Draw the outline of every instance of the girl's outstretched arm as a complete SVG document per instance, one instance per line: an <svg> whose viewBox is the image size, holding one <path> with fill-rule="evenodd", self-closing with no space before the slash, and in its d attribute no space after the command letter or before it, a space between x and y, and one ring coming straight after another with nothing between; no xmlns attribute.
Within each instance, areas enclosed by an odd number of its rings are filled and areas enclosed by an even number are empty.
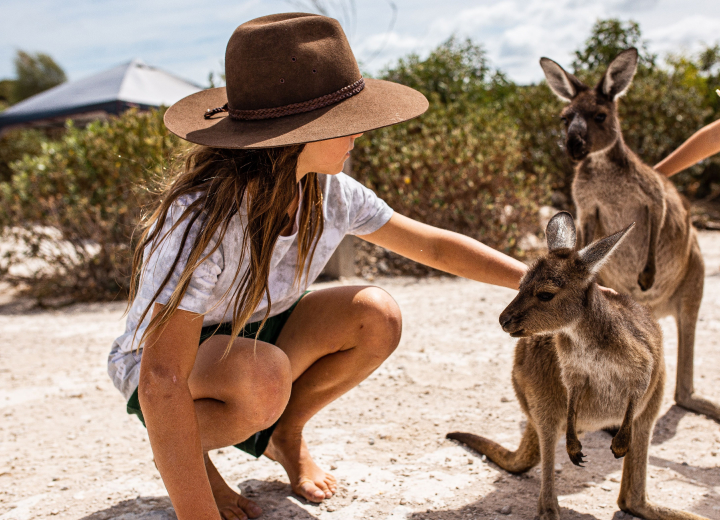
<svg viewBox="0 0 720 520"><path fill-rule="evenodd" d="M221 518L214 499L205 467L198 424L193 399L188 386L188 380L195 362L203 320L199 314L177 309L164 328L153 333L146 340L142 360L138 396L146 423L154 458L179 520L211 519L216 520ZM161 309L162 305L155 303L154 316Z"/></svg>
<svg viewBox="0 0 720 520"><path fill-rule="evenodd" d="M678 172L683 170L708 157L720 152L720 119L699 130L689 138L681 145L658 164L654 166L655 170L669 177Z"/></svg>
<svg viewBox="0 0 720 520"><path fill-rule="evenodd" d="M520 279L527 269L526 265L467 236L421 223L395 213L385 225L375 232L359 237L367 241L385 248L418 262L449 273L482 282L518 289Z"/></svg>

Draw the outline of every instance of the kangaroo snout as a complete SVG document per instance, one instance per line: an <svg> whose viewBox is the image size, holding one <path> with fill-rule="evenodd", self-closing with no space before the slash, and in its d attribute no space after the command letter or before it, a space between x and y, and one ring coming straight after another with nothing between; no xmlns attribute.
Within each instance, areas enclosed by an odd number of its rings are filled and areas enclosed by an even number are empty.
<svg viewBox="0 0 720 520"><path fill-rule="evenodd" d="M578 135L576 134L574 135L570 135L567 140L567 149L568 153L573 160L582 160L588 155L589 151L589 147L587 141Z"/></svg>
<svg viewBox="0 0 720 520"><path fill-rule="evenodd" d="M515 316L513 316L510 312L504 311L500 316L499 320L503 331L509 333L513 337L521 337L525 335L519 319Z"/></svg>

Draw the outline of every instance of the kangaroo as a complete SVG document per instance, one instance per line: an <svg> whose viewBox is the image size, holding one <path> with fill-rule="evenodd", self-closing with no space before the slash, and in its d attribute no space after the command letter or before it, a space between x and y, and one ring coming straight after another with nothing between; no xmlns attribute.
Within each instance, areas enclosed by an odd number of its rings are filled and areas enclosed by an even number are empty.
<svg viewBox="0 0 720 520"><path fill-rule="evenodd" d="M560 212L549 221L546 233L549 253L535 262L522 279L518 294L499 317L503 330L520 339L515 348L512 382L519 402L527 418L527 425L518 449L512 452L494 441L468 433L448 433L448 438L457 440L485 455L502 468L513 473L523 473L541 462L542 474L538 511L540 520L557 520L560 516L554 485L555 448L560 434L565 430L568 457L579 467L585 461L577 431L591 431L622 424L611 443L611 449L616 458L624 457L621 486L618 503L622 510L647 520L702 519L698 515L657 506L647 500L646 477L649 440L662 403L665 375L661 329L648 308L637 303L629 296L602 291L595 282L596 276L635 224L576 251L576 229L570 213Z"/></svg>
<svg viewBox="0 0 720 520"><path fill-rule="evenodd" d="M613 60L597 86L590 88L549 58L540 59L549 87L558 97L569 103L560 114L567 130L566 149L571 159L576 162L572 193L577 212L580 246L586 246L597 236L601 236L627 222L635 221L637 225L633 240L625 243L600 272L599 282L620 292L627 293L653 310L656 318L672 315L676 321L678 333L678 357L675 399L678 405L720 421L720 406L694 394L693 369L695 330L704 286L704 265L695 230L691 224L688 203L669 180L644 163L624 144L617 109L617 99L627 91L637 68L638 52L632 48L622 52Z"/></svg>

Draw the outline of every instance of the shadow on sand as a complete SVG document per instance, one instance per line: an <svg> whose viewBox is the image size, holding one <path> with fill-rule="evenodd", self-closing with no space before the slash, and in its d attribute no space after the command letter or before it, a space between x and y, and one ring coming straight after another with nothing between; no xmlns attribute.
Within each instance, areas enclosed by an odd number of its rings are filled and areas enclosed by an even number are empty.
<svg viewBox="0 0 720 520"><path fill-rule="evenodd" d="M291 493L289 484L277 481L266 481L248 480L238 484L244 495L258 503L263 510L262 520L288 519L301 520L311 520L317 518L316 514L311 514L297 504L301 502L306 503ZM176 520L175 512L168 497L139 497L137 498L123 501L84 517L80 520Z"/></svg>

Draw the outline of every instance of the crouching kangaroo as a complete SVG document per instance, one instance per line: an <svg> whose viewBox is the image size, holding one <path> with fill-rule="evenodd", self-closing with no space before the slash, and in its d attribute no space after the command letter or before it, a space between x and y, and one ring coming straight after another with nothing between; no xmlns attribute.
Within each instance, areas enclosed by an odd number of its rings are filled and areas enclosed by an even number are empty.
<svg viewBox="0 0 720 520"><path fill-rule="evenodd" d="M645 519L701 519L697 515L658 506L648 501L646 493L646 476L649 440L662 402L665 374L661 330L649 310L628 296L602 292L594 281L598 272L633 226L591 244L579 251L575 250L576 232L570 213L562 212L553 217L547 227L548 255L538 260L523 277L518 294L499 317L502 328L512 336L521 338L515 349L512 381L519 402L528 420L519 448L514 453L491 440L468 433L449 433L447 437L462 442L487 457L507 471L522 474L541 461L542 477L538 511L541 520L559 519L559 508L554 486L555 449L559 436L566 431L568 457L578 466L585 461L577 431L592 431L622 423L610 446L616 458L624 457L621 486L618 504L622 510Z"/></svg>
<svg viewBox="0 0 720 520"><path fill-rule="evenodd" d="M543 57L540 62L549 86L557 96L568 102L561 115L567 130L566 149L571 159L577 163L572 188L573 198L577 211L580 245L585 246L594 239L633 221L637 223L632 240L625 242L600 273L599 282L620 292L627 293L651 308L657 319L671 314L676 320L678 335L678 360L675 399L678 405L720 421L720 406L693 394L693 369L695 331L704 285L704 266L695 231L690 222L689 206L670 181L642 162L624 143L617 111L617 99L628 89L637 67L637 50L629 49L619 54L612 62L598 84L592 89L551 60Z"/></svg>

